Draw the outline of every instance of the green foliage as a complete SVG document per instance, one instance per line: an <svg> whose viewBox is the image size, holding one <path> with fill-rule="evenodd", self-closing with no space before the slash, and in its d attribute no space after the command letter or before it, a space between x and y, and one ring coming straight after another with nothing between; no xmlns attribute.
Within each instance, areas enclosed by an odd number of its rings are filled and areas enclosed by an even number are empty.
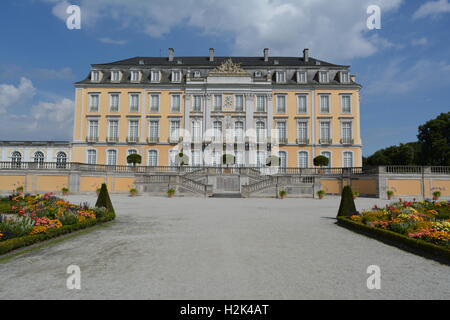
<svg viewBox="0 0 450 320"><path fill-rule="evenodd" d="M320 156L316 156L313 160L314 165L316 166L320 166L320 167L324 166L328 166L329 164L329 159L326 157L322 155L318 155Z"/></svg>
<svg viewBox="0 0 450 320"><path fill-rule="evenodd" d="M280 190L279 192L279 196L282 197L288 196L287 195L287 191L285 190Z"/></svg>
<svg viewBox="0 0 450 320"><path fill-rule="evenodd" d="M356 207L354 201L353 194L352 190L350 186L345 186L343 189L342 193L341 200L337 216L350 216L356 213L357 212Z"/></svg>
<svg viewBox="0 0 450 320"><path fill-rule="evenodd" d="M78 223L78 216L74 213L69 211L65 211L59 218L59 219L63 225L72 225Z"/></svg>
<svg viewBox="0 0 450 320"><path fill-rule="evenodd" d="M222 163L226 165L233 165L235 162L235 156L230 154L224 154L222 157Z"/></svg>
<svg viewBox="0 0 450 320"><path fill-rule="evenodd" d="M427 122L419 127L418 139L422 149L422 162L427 165L444 166L450 166L450 112L442 113L436 118Z"/></svg>
<svg viewBox="0 0 450 320"><path fill-rule="evenodd" d="M175 193L175 189L171 188L170 187L167 191L168 196L173 196Z"/></svg>
<svg viewBox="0 0 450 320"><path fill-rule="evenodd" d="M434 191L433 194L433 196L437 198L441 197L441 192L439 191Z"/></svg>
<svg viewBox="0 0 450 320"><path fill-rule="evenodd" d="M4 234L6 239L17 237L25 236L31 232L35 224L33 219L29 217L23 217L19 216L17 217L5 220L0 224L0 232Z"/></svg>
<svg viewBox="0 0 450 320"><path fill-rule="evenodd" d="M142 159L141 155L137 154L129 154L127 157L127 163L132 164L133 164L134 167L137 164L141 164L142 160Z"/></svg>
<svg viewBox="0 0 450 320"><path fill-rule="evenodd" d="M395 193L391 190L388 190L386 193L388 197L392 197L394 194Z"/></svg>
<svg viewBox="0 0 450 320"><path fill-rule="evenodd" d="M111 212L115 212L111 201L109 195L106 184L102 184L100 191L95 207L99 208L102 207L106 208L107 210Z"/></svg>
<svg viewBox="0 0 450 320"><path fill-rule="evenodd" d="M390 165L420 165L420 144L416 142L401 144L398 146L392 146L378 151L366 159L365 164L369 166Z"/></svg>

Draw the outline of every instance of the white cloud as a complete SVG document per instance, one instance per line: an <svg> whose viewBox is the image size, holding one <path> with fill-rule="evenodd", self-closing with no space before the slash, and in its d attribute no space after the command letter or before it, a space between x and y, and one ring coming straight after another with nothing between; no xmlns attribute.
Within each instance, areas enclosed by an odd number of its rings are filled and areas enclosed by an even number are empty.
<svg viewBox="0 0 450 320"><path fill-rule="evenodd" d="M369 5L380 5L383 15L401 6L402 0L352 0L340 1L318 0L227 0L154 0L150 1L132 0L80 0L83 25L93 26L100 20L106 19L110 25L137 30L148 34L152 37L161 37L169 33L173 28L183 26L194 27L204 34L233 39L233 54L261 54L262 48L270 47L273 55L299 55L303 47L310 47L313 56L324 59L345 59L369 56L375 53L379 48L370 41L370 33L366 26L367 15L366 10ZM45 0L54 3L54 15L65 21L66 15L60 14L62 8L68 3L64 0Z"/></svg>
<svg viewBox="0 0 450 320"><path fill-rule="evenodd" d="M417 46L424 46L428 44L428 39L425 37L421 37L423 38L413 39L411 42L412 45Z"/></svg>
<svg viewBox="0 0 450 320"><path fill-rule="evenodd" d="M106 37L104 38L100 38L99 41L106 44L120 45L124 45L128 42L125 40L117 40Z"/></svg>
<svg viewBox="0 0 450 320"><path fill-rule="evenodd" d="M33 104L33 99L37 95L38 91L29 79L22 77L18 86L7 84L0 84L0 124L0 136L4 139L37 139L50 140L55 139L59 140L64 139L69 139L71 135L73 124L74 101L66 98L56 97L52 98L51 101L40 101Z"/></svg>
<svg viewBox="0 0 450 320"><path fill-rule="evenodd" d="M6 113L9 109L22 104L29 101L35 96L36 90L30 80L26 78L22 77L18 86L16 86L9 84L0 84L0 114Z"/></svg>
<svg viewBox="0 0 450 320"><path fill-rule="evenodd" d="M444 13L450 13L450 3L446 0L439 0L437 1L429 1L420 6L418 10L413 14L413 18L415 19L424 18L429 16L433 16L434 17Z"/></svg>
<svg viewBox="0 0 450 320"><path fill-rule="evenodd" d="M418 60L415 64L407 67L403 65L404 59L392 59L385 67L384 71L367 85L366 89L366 93L371 94L403 94L411 92L417 89L424 88L431 86L446 86L450 82L448 79L447 74L450 69L450 64L444 61L437 62L425 59Z"/></svg>

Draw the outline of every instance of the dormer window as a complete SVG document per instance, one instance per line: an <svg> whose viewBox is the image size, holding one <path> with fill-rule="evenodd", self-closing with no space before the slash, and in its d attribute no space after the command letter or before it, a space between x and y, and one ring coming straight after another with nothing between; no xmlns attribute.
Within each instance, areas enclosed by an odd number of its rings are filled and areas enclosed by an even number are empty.
<svg viewBox="0 0 450 320"><path fill-rule="evenodd" d="M139 80L139 71L131 71L130 80L132 82L138 82Z"/></svg>
<svg viewBox="0 0 450 320"><path fill-rule="evenodd" d="M340 76L341 83L349 83L350 81L350 77L349 72L342 72L341 71Z"/></svg>
<svg viewBox="0 0 450 320"><path fill-rule="evenodd" d="M297 82L300 83L307 83L307 75L306 71L298 71L297 74Z"/></svg>
<svg viewBox="0 0 450 320"><path fill-rule="evenodd" d="M119 82L120 78L120 72L118 71L112 71L111 74L111 81L114 82Z"/></svg>
<svg viewBox="0 0 450 320"><path fill-rule="evenodd" d="M329 72L327 71L320 71L319 74L319 82L322 83L329 83Z"/></svg>
<svg viewBox="0 0 450 320"><path fill-rule="evenodd" d="M279 83L285 83L286 81L286 72L282 71L277 71L276 74L276 82Z"/></svg>
<svg viewBox="0 0 450 320"><path fill-rule="evenodd" d="M160 77L160 71L151 71L151 82L160 82L161 75Z"/></svg>
<svg viewBox="0 0 450 320"><path fill-rule="evenodd" d="M257 71L254 73L255 77L259 78L262 77L262 72L261 71Z"/></svg>
<svg viewBox="0 0 450 320"><path fill-rule="evenodd" d="M199 78L201 75L200 71L194 71L194 76L195 78Z"/></svg>
<svg viewBox="0 0 450 320"><path fill-rule="evenodd" d="M91 74L91 81L94 82L99 82L100 80L100 72L98 71L92 71Z"/></svg>
<svg viewBox="0 0 450 320"><path fill-rule="evenodd" d="M181 82L181 71L173 71L172 74L172 82Z"/></svg>

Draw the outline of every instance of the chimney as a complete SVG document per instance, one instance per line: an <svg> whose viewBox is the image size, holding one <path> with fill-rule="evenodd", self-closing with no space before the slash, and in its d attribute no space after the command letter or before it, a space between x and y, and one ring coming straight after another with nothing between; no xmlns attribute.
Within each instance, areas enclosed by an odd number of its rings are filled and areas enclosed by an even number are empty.
<svg viewBox="0 0 450 320"><path fill-rule="evenodd" d="M303 51L303 58L304 62L309 62L309 49L307 48L306 47Z"/></svg>
<svg viewBox="0 0 450 320"><path fill-rule="evenodd" d="M173 61L174 59L174 50L173 48L169 48L168 51L168 59L169 61Z"/></svg>
<svg viewBox="0 0 450 320"><path fill-rule="evenodd" d="M264 50L264 61L267 62L268 62L269 58L269 50L270 49L266 48Z"/></svg>
<svg viewBox="0 0 450 320"><path fill-rule="evenodd" d="M214 61L214 48L210 48L209 51L209 61L212 62Z"/></svg>

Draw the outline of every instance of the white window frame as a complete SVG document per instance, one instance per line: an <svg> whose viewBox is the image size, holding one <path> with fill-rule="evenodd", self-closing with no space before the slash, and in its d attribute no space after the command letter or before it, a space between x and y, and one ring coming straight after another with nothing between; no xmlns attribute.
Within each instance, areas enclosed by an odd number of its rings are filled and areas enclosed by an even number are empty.
<svg viewBox="0 0 450 320"><path fill-rule="evenodd" d="M140 108L140 93L129 93L129 112L139 112ZM132 109L133 105L133 97L134 97L137 96L137 109Z"/></svg>
<svg viewBox="0 0 450 320"><path fill-rule="evenodd" d="M99 135L99 120L95 119L89 119L88 122L88 137L91 138L98 139ZM92 124L96 123L96 126L91 126L91 122ZM92 130L90 129L93 128ZM94 133L96 134L91 134ZM92 132L93 131L95 132Z"/></svg>
<svg viewBox="0 0 450 320"><path fill-rule="evenodd" d="M299 150L297 153L297 167L300 168L308 168L309 166L309 152L306 150ZM301 154L306 154L306 166L302 166L302 161Z"/></svg>
<svg viewBox="0 0 450 320"><path fill-rule="evenodd" d="M279 141L282 142L282 138L283 140L283 137L286 142L288 138L288 124L286 120L278 120L280 121L276 121L276 128L278 136ZM281 124L285 125L284 126L284 131L280 136L280 129L282 129L278 126Z"/></svg>
<svg viewBox="0 0 450 320"><path fill-rule="evenodd" d="M328 166L323 167L326 168L332 168L332 162L333 156L332 151L328 150L322 150L320 153L320 155L322 155L326 157L324 153L329 153L330 157L329 158L329 162Z"/></svg>
<svg viewBox="0 0 450 320"><path fill-rule="evenodd" d="M202 141L203 137L202 126L202 120L198 119L191 119L191 135L192 141L197 142L198 142Z"/></svg>
<svg viewBox="0 0 450 320"><path fill-rule="evenodd" d="M180 70L174 70L171 75L171 79L173 83L180 83L182 78L182 74Z"/></svg>
<svg viewBox="0 0 450 320"><path fill-rule="evenodd" d="M245 111L245 100L244 95L240 94L236 94L234 98L235 104L235 111L241 112ZM238 100L238 96L240 101L241 100L242 102L242 106L238 106L237 102Z"/></svg>
<svg viewBox="0 0 450 320"><path fill-rule="evenodd" d="M341 113L350 114L352 113L352 94L342 94L341 97ZM344 97L348 97L349 99L349 111L345 111L344 108Z"/></svg>
<svg viewBox="0 0 450 320"><path fill-rule="evenodd" d="M329 94L319 94L319 113L326 114L332 113L331 112L331 95ZM327 98L328 106L328 110L323 110L322 98Z"/></svg>
<svg viewBox="0 0 450 320"><path fill-rule="evenodd" d="M287 76L286 71L276 71L276 82L279 83L286 83L287 81Z"/></svg>
<svg viewBox="0 0 450 320"><path fill-rule="evenodd" d="M345 83L346 84L350 83L350 73L347 71L341 71L340 74L340 79L341 83Z"/></svg>
<svg viewBox="0 0 450 320"><path fill-rule="evenodd" d="M160 109L160 94L158 93L150 93L149 96L149 112L152 113L159 113ZM156 103L156 108L153 107L153 98L156 97L157 105Z"/></svg>
<svg viewBox="0 0 450 320"><path fill-rule="evenodd" d="M109 111L112 112L119 112L120 110L120 93L119 93L114 92L109 94ZM113 96L117 96L117 110L113 110Z"/></svg>
<svg viewBox="0 0 450 320"><path fill-rule="evenodd" d="M307 114L308 112L308 95L306 94L298 94L297 97L297 113L300 114ZM305 110L303 111L300 110L300 100L303 99L304 99L305 103Z"/></svg>
<svg viewBox="0 0 450 320"><path fill-rule="evenodd" d="M99 112L100 110L100 98L101 94L99 93L89 93L89 112ZM93 97L97 97L97 104L96 109L93 109Z"/></svg>
<svg viewBox="0 0 450 320"><path fill-rule="evenodd" d="M116 149L107 149L106 152L106 165L115 166L117 165L118 159L118 150ZM114 153L115 155L115 163L110 163L110 153Z"/></svg>
<svg viewBox="0 0 450 320"><path fill-rule="evenodd" d="M171 141L176 141L180 139L181 135L181 120L177 119L169 119L169 136ZM174 130L174 126L173 125L174 123L178 123L178 126L179 127L175 128L179 130Z"/></svg>
<svg viewBox="0 0 450 320"><path fill-rule="evenodd" d="M92 70L94 71L91 71L91 82L100 82L101 76L100 71L96 70Z"/></svg>
<svg viewBox="0 0 450 320"><path fill-rule="evenodd" d="M202 110L202 96L200 95L193 95L192 100L192 111L195 112L201 112ZM196 108L196 101L200 102L199 103L198 108Z"/></svg>
<svg viewBox="0 0 450 320"><path fill-rule="evenodd" d="M119 132L120 124L118 119L109 119L108 122L108 138L114 138L118 140L119 138ZM111 125L113 121L114 122L117 123L116 135L114 137L111 135L112 131L111 132L112 127Z"/></svg>
<svg viewBox="0 0 450 320"><path fill-rule="evenodd" d="M256 98L256 112L266 112L266 97L263 95L257 95ZM262 110L258 107L262 104Z"/></svg>
<svg viewBox="0 0 450 320"><path fill-rule="evenodd" d="M139 82L140 80L140 71L132 70L130 73L130 82Z"/></svg>
<svg viewBox="0 0 450 320"><path fill-rule="evenodd" d="M302 84L306 84L307 82L307 72L305 71L297 71L297 83Z"/></svg>
<svg viewBox="0 0 450 320"><path fill-rule="evenodd" d="M175 94L171 94L171 112L173 113L177 113L181 112L182 107L182 103L181 94L177 93ZM178 109L175 109L174 102L174 98L177 97L178 97L179 101Z"/></svg>
<svg viewBox="0 0 450 320"><path fill-rule="evenodd" d="M161 71L153 70L151 72L151 79L150 79L152 83L159 83L161 80Z"/></svg>
<svg viewBox="0 0 450 320"><path fill-rule="evenodd" d="M112 70L114 71L111 71L111 82L120 82L120 71L116 70Z"/></svg>
<svg viewBox="0 0 450 320"><path fill-rule="evenodd" d="M160 136L160 120L158 119L154 119L150 118L148 122L148 138L152 139L153 140L157 140ZM151 133L152 133L152 122L157 123L157 125L156 136L153 137Z"/></svg>
<svg viewBox="0 0 450 320"><path fill-rule="evenodd" d="M277 113L285 114L287 111L287 95L276 95L276 99L277 109L276 107ZM284 100L284 110L282 110L280 109L281 105L280 104L280 100Z"/></svg>
<svg viewBox="0 0 450 320"><path fill-rule="evenodd" d="M216 111L222 111L223 107L223 98L222 94L214 94L213 99L214 97L214 105L213 110ZM219 104L220 101L220 106Z"/></svg>
<svg viewBox="0 0 450 320"><path fill-rule="evenodd" d="M330 81L330 76L329 71L319 71L319 82L322 83L329 83Z"/></svg>
<svg viewBox="0 0 450 320"><path fill-rule="evenodd" d="M128 122L128 137L131 138L139 138L139 122L141 122L137 119L129 119ZM136 123L137 121L136 131L132 131L132 123ZM134 128L135 128L134 124L133 127Z"/></svg>
<svg viewBox="0 0 450 320"><path fill-rule="evenodd" d="M341 139L345 140L343 139L347 138L344 135L344 124L350 124L350 136L348 138L351 140L353 137L353 121L349 120L342 120L341 123Z"/></svg>
<svg viewBox="0 0 450 320"><path fill-rule="evenodd" d="M304 141L307 141L309 139L309 135L308 120L304 119L306 120L298 120L297 123L297 133L296 131L297 140L303 140L301 136L300 135L300 124L305 124L305 130L306 128L305 134Z"/></svg>
<svg viewBox="0 0 450 320"><path fill-rule="evenodd" d="M149 149L147 152L147 165L149 166L153 166L151 163L150 161L151 157L150 159L150 154L151 152L155 152L156 154L156 159L155 157L156 163L154 166L159 166L158 165L159 161L159 150L155 149Z"/></svg>
<svg viewBox="0 0 450 320"><path fill-rule="evenodd" d="M320 140L331 140L332 142L332 133L331 120L320 120L319 123L319 136ZM328 137L323 137L322 134L322 125L323 123L327 123L328 125L328 131L329 133Z"/></svg>
<svg viewBox="0 0 450 320"><path fill-rule="evenodd" d="M350 168L354 167L354 152L351 150L344 150L342 153L342 167L345 168ZM346 163L345 155L346 153L350 153L351 155L351 166L347 166Z"/></svg>
<svg viewBox="0 0 450 320"><path fill-rule="evenodd" d="M89 164L93 164L93 165L97 164L97 150L95 149L89 149L87 150L86 151L86 163ZM93 162L89 160L91 160L90 153L91 151L93 154L94 159L95 161Z"/></svg>

